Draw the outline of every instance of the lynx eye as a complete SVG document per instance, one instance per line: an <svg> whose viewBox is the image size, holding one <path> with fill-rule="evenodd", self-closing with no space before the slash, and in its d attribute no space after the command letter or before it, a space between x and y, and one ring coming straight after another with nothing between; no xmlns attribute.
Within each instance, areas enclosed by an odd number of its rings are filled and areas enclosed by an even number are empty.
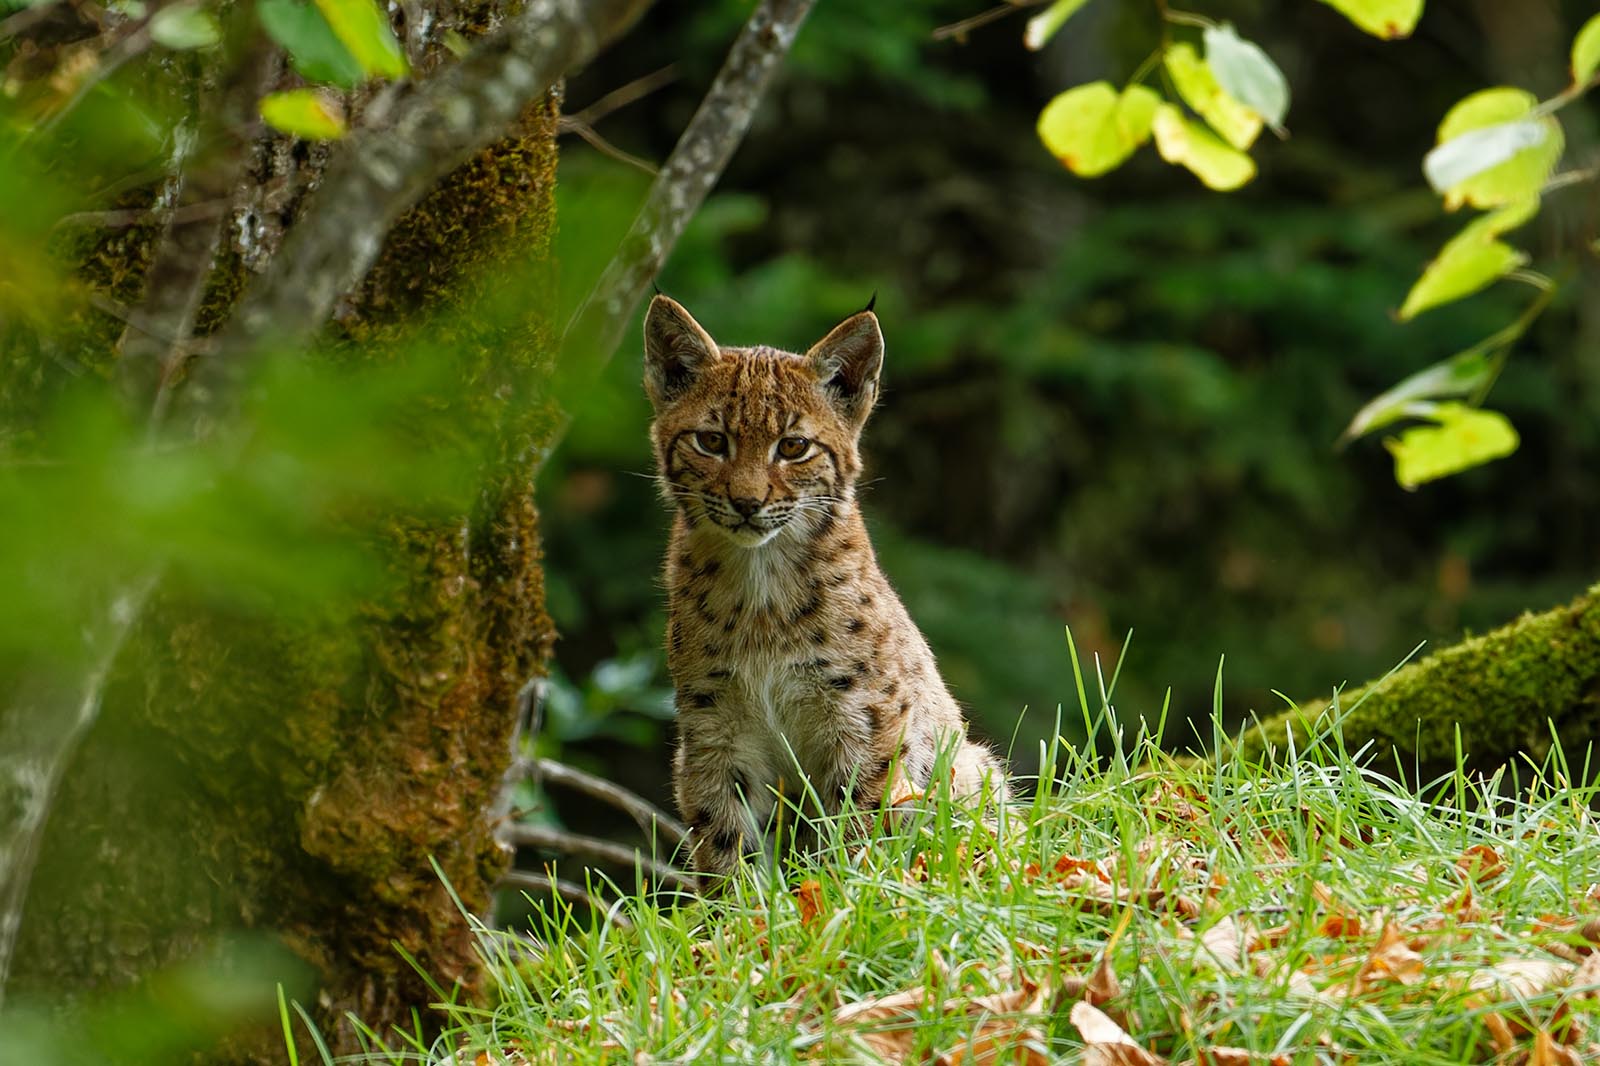
<svg viewBox="0 0 1600 1066"><path fill-rule="evenodd" d="M805 437L785 437L780 440L776 449L776 453L780 459L792 461L802 458L810 451L811 442Z"/></svg>
<svg viewBox="0 0 1600 1066"><path fill-rule="evenodd" d="M709 456L722 456L726 454L728 447L728 441L725 433L714 431L699 431L694 434L693 442L697 450Z"/></svg>

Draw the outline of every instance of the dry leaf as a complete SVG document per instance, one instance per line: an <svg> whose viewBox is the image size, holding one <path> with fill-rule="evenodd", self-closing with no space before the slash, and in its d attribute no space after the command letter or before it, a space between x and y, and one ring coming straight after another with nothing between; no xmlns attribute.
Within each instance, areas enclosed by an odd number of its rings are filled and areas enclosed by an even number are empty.
<svg viewBox="0 0 1600 1066"><path fill-rule="evenodd" d="M1110 950L1101 953L1099 961L1083 987L1083 998L1092 1005L1098 1007L1122 995L1122 988L1111 965Z"/></svg>
<svg viewBox="0 0 1600 1066"><path fill-rule="evenodd" d="M1570 985L1577 990L1573 993L1576 998L1591 999L1600 998L1600 951L1586 956L1571 977Z"/></svg>
<svg viewBox="0 0 1600 1066"><path fill-rule="evenodd" d="M1271 1055L1233 1047L1219 1046L1215 1047L1196 1049L1196 1059L1198 1066L1290 1066L1291 1057L1287 1054L1282 1053Z"/></svg>
<svg viewBox="0 0 1600 1066"><path fill-rule="evenodd" d="M1358 974L1355 989L1358 994L1366 990L1370 985L1392 979L1407 986L1419 983L1423 975L1423 958L1407 944L1396 922L1385 922L1378 940Z"/></svg>
<svg viewBox="0 0 1600 1066"><path fill-rule="evenodd" d="M1251 931L1236 917L1230 916L1223 919L1200 935L1199 944L1214 957L1222 967L1230 971L1237 971L1243 960L1247 937Z"/></svg>
<svg viewBox="0 0 1600 1066"><path fill-rule="evenodd" d="M809 879L798 886L794 892L802 926L810 927L823 912L822 890L819 880Z"/></svg>
<svg viewBox="0 0 1600 1066"><path fill-rule="evenodd" d="M1559 1043L1547 1032L1540 1030L1535 1035L1534 1043L1528 1058L1528 1066L1583 1066L1584 1060L1578 1052Z"/></svg>
<svg viewBox="0 0 1600 1066"><path fill-rule="evenodd" d="M1514 959L1504 961L1473 974L1468 983L1468 989L1481 995L1476 999L1486 1005L1497 1000L1523 1001L1565 984L1572 972L1571 964L1552 960L1534 959ZM1488 999L1492 993L1496 1000Z"/></svg>
<svg viewBox="0 0 1600 1066"><path fill-rule="evenodd" d="M1322 923L1319 929L1320 934L1330 938L1341 939L1360 937L1362 927L1359 917L1335 913L1329 915Z"/></svg>
<svg viewBox="0 0 1600 1066"><path fill-rule="evenodd" d="M1073 1006L1069 1018L1086 1044L1083 1059L1084 1066L1163 1066L1165 1060L1153 1054L1134 1041L1119 1025L1103 1012L1086 1002L1079 1002Z"/></svg>
<svg viewBox="0 0 1600 1066"><path fill-rule="evenodd" d="M1479 844L1468 847L1454 865L1467 878L1483 883L1491 881L1502 875L1506 868L1498 853L1489 845Z"/></svg>

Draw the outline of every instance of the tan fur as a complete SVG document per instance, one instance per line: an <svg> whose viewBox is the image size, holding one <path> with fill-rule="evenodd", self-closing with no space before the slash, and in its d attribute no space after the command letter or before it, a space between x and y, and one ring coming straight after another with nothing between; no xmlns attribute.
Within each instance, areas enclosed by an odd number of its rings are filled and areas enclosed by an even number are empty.
<svg viewBox="0 0 1600 1066"><path fill-rule="evenodd" d="M871 310L850 317L803 356L764 347L720 348L680 305L657 295L646 318L646 387L656 411L652 434L663 493L676 511L665 571L669 594L668 655L677 695L679 742L673 770L677 803L692 831L693 863L702 874L726 875L742 853L761 849L780 790L793 795L796 761L828 814L836 812L847 793L861 811L928 788L938 750L955 745L950 771L954 793L1005 795L1004 777L993 754L968 739L960 709L941 681L930 649L879 569L855 500L859 435L876 397L884 344ZM806 444L804 455L786 460L777 450L794 451L796 439Z"/></svg>

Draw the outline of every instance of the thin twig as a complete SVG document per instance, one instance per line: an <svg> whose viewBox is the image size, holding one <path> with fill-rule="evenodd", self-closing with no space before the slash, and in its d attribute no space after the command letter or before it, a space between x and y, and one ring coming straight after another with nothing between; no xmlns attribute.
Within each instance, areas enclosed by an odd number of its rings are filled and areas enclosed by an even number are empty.
<svg viewBox="0 0 1600 1066"><path fill-rule="evenodd" d="M109 229L128 228L154 219L158 212L153 208L131 208L118 210L76 212L63 215L54 222L54 228L81 226ZM169 217L173 223L182 223L219 218L227 214L231 206L231 199L223 198L212 201L182 205L172 210Z"/></svg>
<svg viewBox="0 0 1600 1066"><path fill-rule="evenodd" d="M693 892L696 887L693 878L671 865L648 856L638 849L597 838L576 834L546 826L522 825L513 823L502 826L499 832L502 839L514 845L538 848L570 856L591 863L600 863L624 867L635 867L658 883Z"/></svg>
<svg viewBox="0 0 1600 1066"><path fill-rule="evenodd" d="M643 76L607 93L580 110L573 113L570 117L591 126L618 110L632 104L676 80L678 75L677 64L673 63Z"/></svg>
<svg viewBox="0 0 1600 1066"><path fill-rule="evenodd" d="M536 900L553 894L569 902L585 904L600 913L605 913L604 902L575 882L521 870L507 870L500 879L496 887L512 889L524 892ZM633 928L631 920L621 913L611 913L608 920L624 930Z"/></svg>
<svg viewBox="0 0 1600 1066"><path fill-rule="evenodd" d="M958 21L938 27L932 31L931 37L935 40L954 39L963 44L969 32L1024 10L1029 6L1035 6L1043 0L1034 0L1033 3L1024 4L1012 2L1001 3L995 7Z"/></svg>
<svg viewBox="0 0 1600 1066"><path fill-rule="evenodd" d="M552 759L536 759L530 767L537 780L571 789L620 809L629 815L648 836L659 832L674 848L687 838L688 830L682 823L632 791L605 779Z"/></svg>
<svg viewBox="0 0 1600 1066"><path fill-rule="evenodd" d="M586 142L604 155L654 176L659 169L648 161L633 155L613 145L587 124L572 116L562 116L558 124L558 131L575 133Z"/></svg>
<svg viewBox="0 0 1600 1066"><path fill-rule="evenodd" d="M643 298L688 223L722 173L748 128L757 109L815 0L762 0L739 34L717 76L657 177L617 252L566 327L558 360L558 391L579 389L597 377L620 345L634 309ZM535 466L563 436L572 418L565 404L535 460Z"/></svg>

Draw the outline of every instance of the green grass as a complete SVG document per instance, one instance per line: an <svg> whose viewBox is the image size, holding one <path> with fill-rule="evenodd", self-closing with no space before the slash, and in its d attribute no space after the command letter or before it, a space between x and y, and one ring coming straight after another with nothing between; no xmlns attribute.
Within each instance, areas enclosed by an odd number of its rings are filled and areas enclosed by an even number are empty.
<svg viewBox="0 0 1600 1066"><path fill-rule="evenodd" d="M1482 782L1463 774L1409 786L1344 745L1334 716L1282 766L1250 765L1225 754L1212 765L1186 763L1162 754L1145 731L1120 737L1107 699L1092 717L1108 760L1062 744L1041 753L1047 775L993 827L942 800L909 812L863 846L833 833L819 856L737 882L720 902L621 900L613 913L624 921L581 922L559 906L534 939L483 933L496 981L490 1005L449 1007L449 1030L429 1042L389 1035L371 1061L587 1063L834 1062L1150 1062L1131 1050L1087 1049L1073 1006L1086 996L1151 1052L1173 1062L1408 1063L1526 1062L1525 1053L1596 1055L1596 973L1581 926L1600 911L1600 845L1591 790L1573 787L1559 755ZM899 993L895 999L851 1021L849 1005ZM1254 1057L1204 1056L1214 1046L1253 1050Z"/></svg>

